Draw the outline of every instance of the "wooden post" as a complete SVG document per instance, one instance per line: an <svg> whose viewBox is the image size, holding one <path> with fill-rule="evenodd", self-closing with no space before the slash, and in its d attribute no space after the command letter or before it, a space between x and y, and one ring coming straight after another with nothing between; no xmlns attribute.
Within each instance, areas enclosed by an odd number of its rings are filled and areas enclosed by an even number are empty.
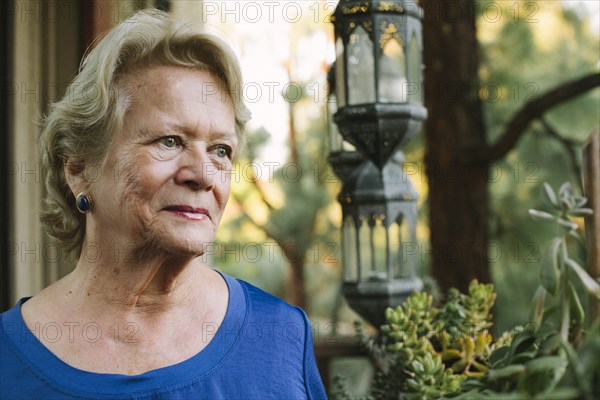
<svg viewBox="0 0 600 400"><path fill-rule="evenodd" d="M600 282L600 133L597 131L590 135L584 146L583 153L583 159L584 167L583 172L584 194L588 199L587 207L593 208L594 214L585 218L586 235L587 239L589 272L592 277L598 282ZM591 296L590 301L590 322L600 318L600 302Z"/></svg>
<svg viewBox="0 0 600 400"><path fill-rule="evenodd" d="M319 335L315 341L315 354L319 371L327 393L330 394L331 374L331 361L336 358L347 357L366 357L368 356L358 342L358 339L354 336L341 336L334 338L336 339L328 338L329 342L318 340Z"/></svg>
<svg viewBox="0 0 600 400"><path fill-rule="evenodd" d="M115 23L115 14L114 6L118 7L119 3L103 0L93 0L89 1L81 2L81 18L82 22L81 29L82 29L81 54L83 55L94 42L98 38L110 29Z"/></svg>

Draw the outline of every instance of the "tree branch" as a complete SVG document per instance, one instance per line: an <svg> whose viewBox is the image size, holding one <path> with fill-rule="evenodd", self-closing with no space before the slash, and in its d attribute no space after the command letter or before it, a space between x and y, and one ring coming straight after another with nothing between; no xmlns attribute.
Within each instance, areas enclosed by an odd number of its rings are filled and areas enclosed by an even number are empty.
<svg viewBox="0 0 600 400"><path fill-rule="evenodd" d="M281 246L280 240L276 236L267 226L259 223L247 212L244 213L245 218L249 221L259 229L264 231L266 235L272 239L276 242ZM245 210L244 201L240 197L240 196L236 194L232 190L231 197L239 204L241 208Z"/></svg>
<svg viewBox="0 0 600 400"><path fill-rule="evenodd" d="M484 160L487 162L493 162L505 156L517 143L532 121L539 118L548 110L561 103L569 100L595 87L600 86L600 73L593 73L577 80L565 83L553 89L532 101L526 105L517 112L507 126L499 140L486 151Z"/></svg>
<svg viewBox="0 0 600 400"><path fill-rule="evenodd" d="M263 188L259 182L259 180L256 175L253 168L248 168L250 172L248 172L250 175L249 179L250 177L251 182L258 193L263 203L268 207L269 211L273 211L275 209L274 208L273 204L269 201Z"/></svg>

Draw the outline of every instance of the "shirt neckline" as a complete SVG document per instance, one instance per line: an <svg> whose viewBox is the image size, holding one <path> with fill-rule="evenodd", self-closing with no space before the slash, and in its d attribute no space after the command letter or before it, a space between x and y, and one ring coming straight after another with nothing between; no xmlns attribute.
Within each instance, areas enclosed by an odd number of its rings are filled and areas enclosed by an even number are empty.
<svg viewBox="0 0 600 400"><path fill-rule="evenodd" d="M158 390L167 391L202 379L217 369L231 352L236 344L246 318L246 302L244 290L237 280L217 270L221 274L229 289L229 298L227 310L223 322L208 345L194 356L177 364L160 368L136 375L113 374L89 372L75 368L60 359L44 346L25 324L19 307L30 298L21 298L16 306L5 313L2 320L4 335L8 337L8 343L15 351L17 356L49 384L60 390L74 393L100 397L118 395L129 395Z"/></svg>

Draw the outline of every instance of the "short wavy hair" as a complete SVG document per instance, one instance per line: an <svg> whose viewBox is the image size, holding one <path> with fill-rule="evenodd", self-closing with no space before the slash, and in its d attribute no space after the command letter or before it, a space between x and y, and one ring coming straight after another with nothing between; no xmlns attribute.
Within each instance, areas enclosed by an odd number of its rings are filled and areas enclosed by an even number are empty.
<svg viewBox="0 0 600 400"><path fill-rule="evenodd" d="M78 74L70 84L63 98L51 106L49 114L43 119L40 143L42 169L46 172L46 189L41 216L42 223L47 233L69 251L80 253L85 229L85 216L78 212L64 173L64 164L67 159L81 166L81 174L90 165L103 165L110 147L117 133L121 131L131 94L124 77L138 71L163 66L181 66L210 72L224 85L232 99L235 113L236 134L243 144L242 133L250 115L242 96L242 76L237 58L229 47L217 37L204 33L200 27L174 20L169 14L158 10L141 10L116 26L101 39L82 61Z"/></svg>

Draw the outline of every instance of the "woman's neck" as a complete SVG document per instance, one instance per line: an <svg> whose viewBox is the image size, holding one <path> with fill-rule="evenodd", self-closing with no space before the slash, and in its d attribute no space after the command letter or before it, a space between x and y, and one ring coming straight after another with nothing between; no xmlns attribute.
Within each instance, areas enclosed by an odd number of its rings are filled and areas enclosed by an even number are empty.
<svg viewBox="0 0 600 400"><path fill-rule="evenodd" d="M193 297L199 292L191 289L207 278L208 268L204 267L195 257L189 256L185 257L159 253L155 250L150 250L149 247L125 249L120 252L96 246L94 258L86 254L86 244L84 243L83 251L75 270L69 275L64 283L79 302L109 307L114 311L141 313L159 313L188 305L198 300Z"/></svg>

